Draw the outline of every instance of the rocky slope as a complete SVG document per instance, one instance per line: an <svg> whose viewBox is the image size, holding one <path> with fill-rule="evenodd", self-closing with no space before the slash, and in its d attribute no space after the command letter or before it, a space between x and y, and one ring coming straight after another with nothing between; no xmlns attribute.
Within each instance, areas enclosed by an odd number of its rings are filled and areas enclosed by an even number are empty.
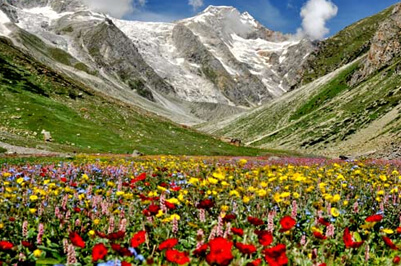
<svg viewBox="0 0 401 266"><path fill-rule="evenodd" d="M401 99L400 86L401 82L399 36L401 36L400 11L400 3L380 13L352 25L319 45L320 49L313 53L315 67L321 62L328 62L322 72L313 72L314 78L303 76L314 81L280 97L265 105L246 114L233 117L222 122L202 125L204 130L220 135L241 138L249 145L268 148L295 149L304 153L312 153L336 157L341 154L350 155L394 158L400 156L398 147L401 143ZM345 36L359 36L354 44ZM338 53L329 55L328 51L334 51L336 48ZM337 66L342 66L336 70L331 72L329 71ZM340 51L342 58L337 56Z"/></svg>

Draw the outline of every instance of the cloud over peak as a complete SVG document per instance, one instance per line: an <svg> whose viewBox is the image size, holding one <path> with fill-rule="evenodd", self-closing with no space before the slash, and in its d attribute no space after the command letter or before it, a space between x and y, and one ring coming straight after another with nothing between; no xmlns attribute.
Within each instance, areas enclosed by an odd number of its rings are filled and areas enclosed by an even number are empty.
<svg viewBox="0 0 401 266"><path fill-rule="evenodd" d="M194 11L195 11L199 8L203 6L204 4L203 0L189 0L188 4L193 7Z"/></svg>
<svg viewBox="0 0 401 266"><path fill-rule="evenodd" d="M121 18L126 15L130 14L135 11L136 8L142 7L146 4L146 0L82 0L88 7L94 11L99 12L106 13L113 17L117 18Z"/></svg>
<svg viewBox="0 0 401 266"><path fill-rule="evenodd" d="M329 0L309 0L302 8L300 14L303 20L302 23L302 28L299 28L297 35L303 37L308 37L315 40L318 39L323 39L330 31L326 26L327 21L331 19L337 15L338 11L338 7L334 3Z"/></svg>

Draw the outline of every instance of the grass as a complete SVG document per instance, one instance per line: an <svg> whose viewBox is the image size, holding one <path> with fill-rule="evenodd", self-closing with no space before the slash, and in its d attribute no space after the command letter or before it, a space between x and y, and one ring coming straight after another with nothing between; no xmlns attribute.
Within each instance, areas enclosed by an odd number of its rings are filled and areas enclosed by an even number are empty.
<svg viewBox="0 0 401 266"><path fill-rule="evenodd" d="M149 155L156 154L217 155L263 155L270 152L253 148L236 147L223 142L208 135L186 128L137 109L134 107L109 98L52 70L25 54L2 37L0 41L0 99L0 123L10 144L32 147L43 145L54 151L98 153L131 153L135 149ZM43 144L41 133L42 129L50 131L55 143Z"/></svg>
<svg viewBox="0 0 401 266"><path fill-rule="evenodd" d="M2 153L6 153L7 151L8 150L2 147L0 147L0 155Z"/></svg>

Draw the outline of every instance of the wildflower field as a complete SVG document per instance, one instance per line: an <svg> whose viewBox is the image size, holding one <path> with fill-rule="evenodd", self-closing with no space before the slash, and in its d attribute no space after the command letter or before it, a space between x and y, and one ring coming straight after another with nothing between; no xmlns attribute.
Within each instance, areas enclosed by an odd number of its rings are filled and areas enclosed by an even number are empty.
<svg viewBox="0 0 401 266"><path fill-rule="evenodd" d="M151 157L134 160L81 157L70 162L11 164L0 165L0 265L139 265L370 265L395 265L400 263L401 247L401 209L400 205L401 163L380 161L346 162L317 159L283 159L270 161L265 158L169 157Z"/></svg>

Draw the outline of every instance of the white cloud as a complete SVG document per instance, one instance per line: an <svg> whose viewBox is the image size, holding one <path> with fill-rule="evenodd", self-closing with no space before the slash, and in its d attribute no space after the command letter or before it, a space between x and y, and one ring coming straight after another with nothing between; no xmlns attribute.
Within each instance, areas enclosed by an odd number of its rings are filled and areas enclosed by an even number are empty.
<svg viewBox="0 0 401 266"><path fill-rule="evenodd" d="M188 4L193 7L194 10L196 10L204 5L204 4L203 0L189 0Z"/></svg>
<svg viewBox="0 0 401 266"><path fill-rule="evenodd" d="M303 20L302 23L302 28L299 28L297 34L300 37L308 37L314 40L324 38L330 31L326 26L327 21L336 16L338 11L338 7L334 3L329 0L309 0L303 7L300 14Z"/></svg>
<svg viewBox="0 0 401 266"><path fill-rule="evenodd" d="M122 18L123 16L131 14L136 8L142 7L146 4L146 0L83 0L88 7L94 11L99 12L106 13L113 17L118 18Z"/></svg>

